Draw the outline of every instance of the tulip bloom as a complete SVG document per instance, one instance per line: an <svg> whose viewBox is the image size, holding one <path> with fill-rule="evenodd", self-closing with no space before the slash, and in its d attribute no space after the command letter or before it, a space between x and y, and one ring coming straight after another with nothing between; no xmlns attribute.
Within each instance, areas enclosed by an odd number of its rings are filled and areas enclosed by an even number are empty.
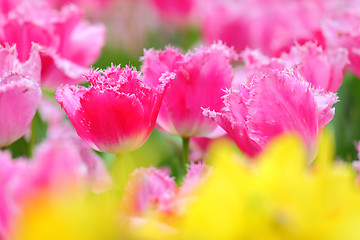
<svg viewBox="0 0 360 240"><path fill-rule="evenodd" d="M241 151L250 156L254 156L259 153L264 146L274 137L285 132L296 132L302 136L305 143L307 144L310 155L314 152L317 139L323 129L330 121L334 117L335 109L331 106L338 101L335 94L313 89L309 84L301 79L296 69L290 68L283 71L274 70L270 73L259 78L254 78L249 87L242 85L237 89L230 89L224 98L224 102L226 106L222 111L218 112L205 109L203 114L213 119L234 139Z"/></svg>
<svg viewBox="0 0 360 240"><path fill-rule="evenodd" d="M0 151L0 217L0 239L5 239L8 234L13 226L15 220L15 216L20 213L19 205L21 201L23 201L25 196L29 189L30 184L28 180L31 173L31 167L29 161L17 159L17 161L12 160L10 152L4 151Z"/></svg>
<svg viewBox="0 0 360 240"><path fill-rule="evenodd" d="M172 209L172 202L177 192L177 187L174 179L170 177L164 172L155 168L151 167L152 168L141 168L134 171L131 176L127 184L126 191L124 198L122 203L125 211L134 216L142 216L146 214L146 212L152 209L167 214L171 213Z"/></svg>
<svg viewBox="0 0 360 240"><path fill-rule="evenodd" d="M359 77L360 75L360 38L359 23L360 25L360 16L349 11L343 14L327 20L323 25L323 31L326 41L326 45L329 47L341 47L346 48L349 52L349 60L350 62L347 67L351 72Z"/></svg>
<svg viewBox="0 0 360 240"><path fill-rule="evenodd" d="M315 40L320 43L323 43L323 37L321 33L321 28L322 16L324 15L323 6L319 6L315 1L293 1L271 0L235 1L223 1L214 0L207 4L208 11L199 11L199 15L203 18L202 25L202 29L205 41L210 43L217 40L223 41L230 46L232 46L238 51L244 51L247 47L259 49L267 55L272 56L280 56L282 52L287 51L295 42L302 43L311 40Z"/></svg>
<svg viewBox="0 0 360 240"><path fill-rule="evenodd" d="M39 44L42 48L40 53L42 66L41 73L42 77L41 82L43 86L50 88L54 88L63 83L69 83L73 84L78 83L81 79L81 74L87 71L87 67L95 61L99 57L101 49L105 42L105 29L103 25L91 25L87 22L81 20L82 16L80 9L73 5L68 5L59 11L53 9L43 1L30 3L24 2L13 9L2 20L0 27L0 43L16 44L17 50L19 54L19 59L22 63L27 60L29 56L32 42Z"/></svg>
<svg viewBox="0 0 360 240"><path fill-rule="evenodd" d="M0 45L0 148L9 145L24 135L30 124L34 116L41 97L41 90L39 85L41 64L38 52L38 46L34 45L29 58L26 62L22 63L17 59L18 55L15 47L6 46L5 48Z"/></svg>
<svg viewBox="0 0 360 240"><path fill-rule="evenodd" d="M190 52L185 55L180 54L177 50L169 47L164 51L147 50L144 54L142 68L145 82L154 84L164 71L176 72L176 78L171 83L167 92L157 120L157 129L163 132L176 135L183 137L200 136L209 136L217 129L217 125L209 119L206 119L202 114L201 107L208 107L219 110L224 106L220 98L223 94L223 89L231 87L232 77L232 68L229 61L236 56L233 50L221 44L215 44L210 47L198 49L193 53Z"/></svg>
<svg viewBox="0 0 360 240"><path fill-rule="evenodd" d="M303 45L297 45L292 47L289 53L284 53L278 58L270 58L262 54L257 50L246 50L242 53L242 57L245 64L244 75L247 79L251 79L253 77L261 77L262 74L266 74L272 71L272 69L296 66L300 74L304 80L312 84L313 87L323 89L332 92L336 92L342 83L345 67L348 63L347 50L343 48L327 49L326 51L321 47L312 42L308 42Z"/></svg>
<svg viewBox="0 0 360 240"><path fill-rule="evenodd" d="M193 198L196 196L195 193L198 187L205 181L210 169L207 165L200 163L202 164L191 164L184 179L181 187L177 187L174 178L170 177L169 174L162 170L157 169L153 167L147 168L140 168L135 170L130 177L127 184L124 197L121 204L124 211L130 218L132 217L151 218L153 213L158 214L163 217L167 217L184 214L186 208Z"/></svg>
<svg viewBox="0 0 360 240"><path fill-rule="evenodd" d="M144 83L139 73L135 70L127 66L124 70L119 67L113 66L106 70L96 71L92 70L85 76L91 84L90 88L70 86L63 86L58 89L55 96L67 114L72 124L81 138L92 148L100 151L112 153L120 153L134 150L143 145L150 135L154 127L155 123L162 101L166 89L169 81L175 75L169 73L162 76L157 86L151 87Z"/></svg>
<svg viewBox="0 0 360 240"><path fill-rule="evenodd" d="M100 157L89 148L76 134L69 124L64 124L62 127L58 127L57 133L53 132L51 136L44 142L36 148L35 154L33 162L35 169L33 180L35 185L47 189L59 189L63 186L68 187L68 183L77 190L81 190L90 188L93 192L98 193L110 189L112 186L112 181Z"/></svg>
<svg viewBox="0 0 360 240"><path fill-rule="evenodd" d="M191 14L197 1L195 0L175 0L171 1L163 0L148 0L148 1L152 6L164 20L173 22L178 23L184 22Z"/></svg>

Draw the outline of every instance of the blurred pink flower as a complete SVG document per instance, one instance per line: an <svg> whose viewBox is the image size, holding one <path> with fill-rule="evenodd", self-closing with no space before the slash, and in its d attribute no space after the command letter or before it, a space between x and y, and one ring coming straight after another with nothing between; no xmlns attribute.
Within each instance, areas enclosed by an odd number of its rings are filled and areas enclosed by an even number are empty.
<svg viewBox="0 0 360 240"><path fill-rule="evenodd" d="M125 211L131 216L145 216L147 212L154 211L165 214L171 214L174 209L172 209L172 202L174 199L177 192L177 187L173 178L169 177L169 175L162 171L152 167L150 168L141 168L134 171L128 181L122 203Z"/></svg>
<svg viewBox="0 0 360 240"><path fill-rule="evenodd" d="M137 217L146 218L148 213L160 214L160 216L166 217L184 214L186 207L196 196L195 191L203 182L210 170L208 166L202 163L198 164L191 164L185 177L184 177L182 186L178 188L175 183L174 179L169 176L169 174L164 171L152 167L148 168L140 168L135 170L128 181L124 197L122 201L122 206L130 218Z"/></svg>
<svg viewBox="0 0 360 240"><path fill-rule="evenodd" d="M0 0L0 15L3 14L5 15L10 11L16 7L16 6L22 2L22 0ZM0 18L1 20L1 15Z"/></svg>
<svg viewBox="0 0 360 240"><path fill-rule="evenodd" d="M157 120L157 129L166 133L177 135L184 137L197 136L209 136L217 129L217 125L213 122L202 115L201 107L209 107L218 111L224 106L220 98L223 94L223 89L231 87L232 77L232 67L229 61L237 56L233 50L219 43L206 48L197 49L194 53L190 52L185 55L180 54L175 48L167 47L165 51L146 50L142 59L143 63L142 68L145 82L155 84L157 80L164 72L168 71L176 73L176 78L171 83L164 98L164 101Z"/></svg>
<svg viewBox="0 0 360 240"><path fill-rule="evenodd" d="M208 153L209 148L214 141L217 141L221 139L227 139L231 141L231 139L222 128L220 129L226 133L218 137L207 138L205 137L192 137L190 140L190 150L189 159L191 164L200 164L205 162L205 158Z"/></svg>
<svg viewBox="0 0 360 240"><path fill-rule="evenodd" d="M41 90L39 85L41 65L37 45L33 45L33 46L28 59L22 63L17 59L18 55L15 46L8 46L4 47L0 45L0 148L9 145L24 135L30 124L34 116L41 97Z"/></svg>
<svg viewBox="0 0 360 240"><path fill-rule="evenodd" d="M332 105L337 102L337 98L335 94L331 93L326 93L322 90L314 89L306 82L301 79L295 68L290 68L283 71L274 69L270 73L257 78L253 78L248 86L241 85L238 89L231 89L224 97L224 102L226 106L222 111L212 111L208 109L204 109L204 115L215 120L234 139L240 150L250 156L254 156L259 153L264 146L268 143L271 138L285 132L293 131L301 135L309 150L311 157L316 148L316 142L323 129L334 116L335 110Z"/></svg>
<svg viewBox="0 0 360 240"><path fill-rule="evenodd" d="M45 96L43 96L39 104L38 111L40 116L43 121L47 123L47 136L51 137L55 134L58 134L60 128L61 129L67 123L69 123L64 119L66 119L66 115L54 98L49 98Z"/></svg>
<svg viewBox="0 0 360 240"><path fill-rule="evenodd" d="M202 137L192 137L190 140L190 152L189 157L190 163L200 163L202 162L204 157L207 152L208 147L211 142L214 139Z"/></svg>
<svg viewBox="0 0 360 240"><path fill-rule="evenodd" d="M16 216L21 213L21 209L20 205L24 200L24 196L28 193L31 183L28 181L31 174L31 163L23 159L17 159L17 161L12 160L10 152L4 151L0 151L0 239L5 239L10 232L13 227Z"/></svg>
<svg viewBox="0 0 360 240"><path fill-rule="evenodd" d="M297 45L291 48L289 54L284 53L281 57L285 61L294 65L297 64L299 73L301 74L305 81L310 82L314 88L321 88L327 91L336 92L340 86L343 80L346 65L348 64L348 53L346 49L340 48L328 49L324 51L321 46L317 46L313 43L309 42L301 46ZM286 67L290 67L288 64Z"/></svg>
<svg viewBox="0 0 360 240"><path fill-rule="evenodd" d="M43 143L37 147L34 158L34 165L35 169L34 178L34 182L36 186L48 189L58 189L65 184L70 184L77 189L86 189L90 188L95 192L101 192L110 189L112 186L112 181L100 157L96 154L80 139L69 125L64 124L63 126L58 128L58 132L54 133Z"/></svg>
<svg viewBox="0 0 360 240"><path fill-rule="evenodd" d="M348 11L348 12L338 15L328 19L323 25L323 31L326 41L326 46L334 48L335 47L342 47L348 50L349 63L348 68L350 71L359 77L360 75L360 27L359 29L360 21L360 14L353 12Z"/></svg>
<svg viewBox="0 0 360 240"><path fill-rule="evenodd" d="M22 215L23 208L29 199L43 193L56 194L61 195L62 191L68 192L71 187L78 193L85 193L89 189L96 193L107 190L112 187L112 180L100 158L82 141L70 127L65 125L64 127L58 129L58 134L52 136L36 148L35 154L32 160L22 158L13 160L9 152L4 152L0 151L0 239L7 239L6 236L11 232L18 217Z"/></svg>
<svg viewBox="0 0 360 240"><path fill-rule="evenodd" d="M41 46L42 80L42 86L53 88L63 83L77 83L81 81L80 75L86 71L86 68L99 57L101 49L105 42L105 29L103 25L91 25L87 22L81 21L82 15L81 11L73 5L69 5L58 11L53 10L44 2L24 2L8 13L0 27L0 43L5 43L16 44L20 61L24 62L29 56L32 42L37 43Z"/></svg>
<svg viewBox="0 0 360 240"><path fill-rule="evenodd" d="M355 142L354 144L358 154L357 156L358 158L358 160L357 160L352 163L354 168L358 171L359 175L358 174L357 182L360 183L360 142Z"/></svg>
<svg viewBox="0 0 360 240"><path fill-rule="evenodd" d="M186 175L180 188L178 193L177 198L182 200L182 201L186 198L193 195L194 191L202 182L210 171L210 167L203 163L193 163L188 166L188 170Z"/></svg>
<svg viewBox="0 0 360 240"><path fill-rule="evenodd" d="M186 22L187 18L188 19L192 12L197 1L198 0L170 0L172 1L164 0L145 0L154 8L161 18L163 18L165 22L180 23Z"/></svg>
<svg viewBox="0 0 360 240"><path fill-rule="evenodd" d="M63 180L67 178L76 183L81 187L83 185L91 187L92 191L97 192L105 191L112 187L112 180L106 169L100 157L90 149L88 145L78 136L68 121L66 121L66 115L57 102L53 99L48 99L44 97L40 103L38 108L41 119L47 123L47 140L38 147L35 156L35 161L38 167L38 171L37 178L39 183L52 184L52 182L57 182L61 184ZM60 175L66 175L63 177Z"/></svg>
<svg viewBox="0 0 360 240"><path fill-rule="evenodd" d="M179 187L177 194L173 201L172 206L175 215L183 215L187 210L189 205L196 200L198 192L197 191L206 180L211 170L210 167L203 163L196 163L198 164L191 163L188 167L187 173L183 180L181 187Z"/></svg>
<svg viewBox="0 0 360 240"><path fill-rule="evenodd" d="M112 153L120 153L134 150L143 145L150 135L154 127L156 120L165 92L170 80L174 75L169 73L159 76L157 86L151 87L143 82L139 72L128 66L122 70L120 67L113 66L106 70L96 71L92 70L85 76L92 85L89 89L84 87L66 86L60 87L57 91L55 97L64 109L78 134L90 147L100 151Z"/></svg>
<svg viewBox="0 0 360 240"><path fill-rule="evenodd" d="M73 4L84 10L85 14L90 17L95 17L95 18L100 14L105 14L102 12L107 10L106 8L110 3L116 1L114 0L43 0L50 4L54 7L58 9L60 9L65 6L71 4ZM35 0L38 1L40 0Z"/></svg>
<svg viewBox="0 0 360 240"><path fill-rule="evenodd" d="M325 14L324 10L320 4L312 0L296 1L269 0L236 1L226 0L215 0L207 2L207 7L198 13L203 16L202 25L202 29L205 41L209 43L217 40L221 40L238 51L242 51L247 47L254 48L258 48L267 55L272 56L278 56L284 51L288 51L291 46L296 42L301 44L309 40L316 40L320 43L323 43L323 37L321 33L321 22Z"/></svg>
<svg viewBox="0 0 360 240"><path fill-rule="evenodd" d="M330 49L324 51L321 46L317 46L314 42L308 42L301 46L296 45L291 48L289 53L284 53L278 58L270 58L261 54L261 52L257 50L251 50L247 49L241 54L245 64L245 68L242 73L244 78L250 79L254 77L261 77L261 75L266 74L277 68L281 69L295 66L304 80L312 84L313 88L320 88L332 92L336 92L342 83L346 64L348 63L347 54L347 50L342 48Z"/></svg>

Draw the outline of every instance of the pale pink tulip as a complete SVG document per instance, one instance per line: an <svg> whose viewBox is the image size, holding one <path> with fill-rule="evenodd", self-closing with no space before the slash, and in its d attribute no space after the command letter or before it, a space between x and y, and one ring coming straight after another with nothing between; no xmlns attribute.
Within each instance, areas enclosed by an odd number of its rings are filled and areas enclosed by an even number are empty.
<svg viewBox="0 0 360 240"><path fill-rule="evenodd" d="M154 84L163 72L169 71L176 73L176 78L171 82L164 99L157 121L157 129L163 132L184 137L197 136L209 136L217 129L217 125L213 122L202 115L201 107L209 107L218 111L224 106L220 98L223 94L223 89L231 87L232 77L232 68L229 61L236 56L233 50L219 43L207 48L201 48L183 55L175 49L168 47L164 51L146 50L142 59L143 63L142 68L145 82Z"/></svg>
<svg viewBox="0 0 360 240"><path fill-rule="evenodd" d="M112 153L118 153L135 150L144 144L152 132L162 101L164 95L170 79L175 75L168 73L157 79L159 85L151 87L143 82L139 72L128 66L124 69L114 66L106 70L100 71L92 70L85 76L92 85L90 88L70 86L64 86L58 89L55 96L57 100L64 109L78 134L89 146L97 150Z"/></svg>
<svg viewBox="0 0 360 240"><path fill-rule="evenodd" d="M171 214L173 210L172 202L174 199L177 192L177 187L173 178L169 177L165 172L152 167L150 168L141 168L134 171L131 176L127 184L125 195L122 202L125 211L131 216L145 216L147 212L154 211L165 214Z"/></svg>
<svg viewBox="0 0 360 240"><path fill-rule="evenodd" d="M1 13L5 15L13 9L19 4L23 1L21 0L0 0L0 16L1 14Z"/></svg>
<svg viewBox="0 0 360 240"><path fill-rule="evenodd" d="M89 187L94 193L105 191L112 187L112 180L101 158L87 146L87 145L76 133L69 122L66 119L66 115L62 110L59 104L49 99L43 98L39 105L39 113L43 121L47 122L47 140L37 148L34 162L36 162L38 169L37 177L40 183L45 183L45 185L62 184L63 179L67 179L81 187L85 186L87 190Z"/></svg>
<svg viewBox="0 0 360 240"><path fill-rule="evenodd" d="M207 174L211 171L210 167L203 163L193 163L189 165L187 173L185 177L184 178L182 185L179 190L179 192L177 196L178 199L183 199L193 195L196 188L200 186L204 179L206 179Z"/></svg>
<svg viewBox="0 0 360 240"><path fill-rule="evenodd" d="M348 11L348 12L341 14L327 20L323 25L323 31L326 41L326 46L334 48L335 47L342 47L348 50L348 55L350 63L348 65L348 69L353 73L358 76L360 76L360 30L359 26L360 22L360 14L353 12Z"/></svg>
<svg viewBox="0 0 360 240"><path fill-rule="evenodd" d="M253 78L249 87L241 85L238 89L230 89L224 99L226 107L222 111L218 112L205 109L203 114L213 119L234 139L241 151L250 156L254 156L259 153L264 146L274 137L285 132L295 132L299 134L307 145L310 155L314 153L316 146L316 142L323 129L334 116L335 110L332 106L337 102L337 98L335 94L331 93L327 93L322 90L314 89L306 82L301 79L296 69L292 68L281 71L276 69L269 73L258 78Z"/></svg>
<svg viewBox="0 0 360 240"><path fill-rule="evenodd" d="M124 220L129 222L131 227L138 227L143 225L149 221L153 221L152 217L156 216L159 224L168 224L167 220L172 217L182 215L184 214L189 204L191 204L196 197L196 191L206 179L207 176L210 171L209 167L202 163L200 164L191 164L184 179L181 187L177 187L173 178L171 178L167 172L153 167L136 169L129 178L121 204L124 214Z"/></svg>
<svg viewBox="0 0 360 240"><path fill-rule="evenodd" d="M0 151L0 239L5 239L14 230L18 217L20 217L28 200L43 193L50 194L61 194L62 191L67 192L71 189L80 194L90 189L96 193L107 190L112 187L112 181L100 157L93 152L76 135L70 127L59 128L58 135L54 135L37 147L32 162L28 159L12 159L10 153Z"/></svg>
<svg viewBox="0 0 360 240"><path fill-rule="evenodd" d="M82 14L80 10L73 5L69 5L63 8L59 11L52 9L44 2L34 2L32 3L24 2L8 13L0 27L0 43L5 43L16 44L20 61L24 62L29 57L31 45L33 42L41 45L42 81L42 86L53 88L63 83L77 83L81 81L80 75L85 72L87 67L95 61L99 57L101 49L105 41L105 29L103 25L93 25L81 20Z"/></svg>
<svg viewBox="0 0 360 240"><path fill-rule="evenodd" d="M58 129L58 133L54 134L37 148L34 157L35 172L33 181L36 186L48 189L58 189L62 186L68 187L67 183L70 184L77 190L85 190L90 189L95 192L101 192L107 190L112 187L112 181L100 157L95 154L76 134L70 126L65 125Z"/></svg>
<svg viewBox="0 0 360 240"><path fill-rule="evenodd" d="M289 63L298 65L298 70L304 79L306 81L310 83L316 88L321 88L327 91L336 92L340 86L343 80L346 65L348 64L348 51L343 48L338 48L323 50L321 46L317 46L313 43L309 42L302 46L297 45L292 47L289 54L284 54L280 57ZM286 67L291 67L287 63Z"/></svg>
<svg viewBox="0 0 360 240"><path fill-rule="evenodd" d="M12 160L10 152L4 151L6 152L0 151L0 239L6 239L13 227L17 216L21 213L21 204L29 190L29 186L32 184L28 181L31 174L31 167L30 162L24 159L18 159L15 161Z"/></svg>
<svg viewBox="0 0 360 240"><path fill-rule="evenodd" d="M7 146L24 135L30 124L35 114L41 95L41 90L39 85L41 65L38 50L38 46L34 45L30 53L28 60L22 63L18 60L17 52L15 46L11 47L10 46L2 47L0 44L0 147Z"/></svg>
<svg viewBox="0 0 360 240"><path fill-rule="evenodd" d="M321 46L317 46L314 42L308 42L301 46L297 44L291 48L289 53L284 53L278 58L271 58L261 54L260 50L246 50L242 53L242 57L245 64L245 68L241 73L243 78L251 79L253 77L261 77L261 75L266 74L272 71L272 69L279 69L296 66L300 74L304 80L312 84L313 88L320 88L332 92L336 92L342 83L346 65L348 62L347 55L347 50L342 48L330 49L324 51Z"/></svg>
<svg viewBox="0 0 360 240"><path fill-rule="evenodd" d="M237 1L232 1L214 0L206 3L207 7L198 13L203 16L202 27L205 41L210 43L216 40L221 40L230 46L234 46L237 51L242 51L248 47L253 48L258 48L267 55L272 56L278 56L284 51L288 51L291 46L296 42L303 43L309 40L316 40L320 43L323 43L323 37L321 33L321 23L326 13L318 4L311 0L297 1L269 0Z"/></svg>
<svg viewBox="0 0 360 240"><path fill-rule="evenodd" d="M191 14L197 1L198 0L174 0L170 1L166 0L147 0L148 3L154 8L161 18L162 18L166 21L169 21L173 23L179 23L183 22L187 20Z"/></svg>
<svg viewBox="0 0 360 240"><path fill-rule="evenodd" d="M93 18L98 18L99 15L104 14L104 12L108 10L107 8L108 6L111 2L116 2L113 0L42 0L47 2L57 9L60 9L65 6L71 4L73 4L84 10L84 11L88 17ZM37 1L42 1L40 0L34 0Z"/></svg>

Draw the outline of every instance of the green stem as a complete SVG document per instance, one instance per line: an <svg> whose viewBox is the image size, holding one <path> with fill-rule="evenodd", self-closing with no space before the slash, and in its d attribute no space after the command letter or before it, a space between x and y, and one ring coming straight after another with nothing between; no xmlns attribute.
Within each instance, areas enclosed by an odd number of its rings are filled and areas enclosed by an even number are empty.
<svg viewBox="0 0 360 240"><path fill-rule="evenodd" d="M182 166L182 175L184 176L186 173L186 165L189 164L190 164L189 159L189 146L190 138L188 137L183 137L182 140L183 159Z"/></svg>
<svg viewBox="0 0 360 240"><path fill-rule="evenodd" d="M37 111L32 121L31 126L31 135L29 141L29 157L31 158L33 156L33 152L35 147L37 143L37 120L38 114Z"/></svg>

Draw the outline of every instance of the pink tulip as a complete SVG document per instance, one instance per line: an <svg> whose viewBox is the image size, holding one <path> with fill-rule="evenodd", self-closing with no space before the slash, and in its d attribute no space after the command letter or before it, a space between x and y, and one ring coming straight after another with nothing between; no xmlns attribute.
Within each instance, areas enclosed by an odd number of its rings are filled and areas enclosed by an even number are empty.
<svg viewBox="0 0 360 240"><path fill-rule="evenodd" d="M182 199L183 200L188 197L192 195L193 195L195 189L200 186L200 185L206 178L206 177L210 171L210 167L203 163L198 163L196 164L192 163L194 164L190 164L186 175L184 178L182 185L177 196L178 199Z"/></svg>
<svg viewBox="0 0 360 240"><path fill-rule="evenodd" d="M184 214L187 205L196 197L195 190L202 184L210 170L210 168L201 162L200 164L191 164L185 177L184 177L182 186L178 188L175 183L174 179L169 176L169 174L164 171L154 168L155 167L137 169L133 172L128 181L124 197L122 201L122 206L130 219L135 217L146 218L148 213L155 213L156 215L168 217L171 216Z"/></svg>
<svg viewBox="0 0 360 240"><path fill-rule="evenodd" d="M95 193L105 191L112 187L112 180L101 158L89 148L87 144L78 136L68 121L66 121L66 115L62 110L59 104L55 101L43 98L39 105L39 112L42 119L48 124L46 141L37 147L34 158L35 163L37 168L36 177L37 184L55 188L58 184L62 185L66 181L70 181L73 186L89 188Z"/></svg>
<svg viewBox="0 0 360 240"><path fill-rule="evenodd" d="M177 192L177 187L173 178L169 177L165 172L152 167L150 168L141 168L134 171L131 176L127 184L126 189L125 195L122 202L125 211L131 216L145 216L148 211L154 210L164 214L169 214L173 211L172 206L172 202L174 199Z"/></svg>
<svg viewBox="0 0 360 240"><path fill-rule="evenodd" d="M85 21L81 21L82 15L81 11L73 5L69 5L58 11L53 10L44 2L35 2L31 3L24 2L8 13L0 27L0 43L5 43L16 44L20 61L24 62L29 56L32 42L38 43L41 47L42 79L42 86L53 88L63 83L77 83L81 80L80 75L85 72L87 67L95 61L99 57L101 48L104 44L105 33L105 29L103 25L91 25Z"/></svg>
<svg viewBox="0 0 360 240"><path fill-rule="evenodd" d="M211 146L214 141L217 141L221 139L231 139L221 127L221 130L225 132L225 135L222 135L218 137L209 138L201 137L192 137L189 144L190 144L189 148L190 148L189 160L192 166L193 165L204 163L205 159L208 154L209 147Z"/></svg>
<svg viewBox="0 0 360 240"><path fill-rule="evenodd" d="M15 217L21 213L21 208L19 207L28 191L31 184L28 180L31 173L31 166L29 161L22 159L17 159L17 161L12 160L10 152L4 152L0 151L0 239L7 239L6 237L11 231L14 225L15 221Z"/></svg>
<svg viewBox="0 0 360 240"><path fill-rule="evenodd" d="M242 53L242 57L245 63L245 69L242 73L244 77L250 79L253 77L259 77L263 74L266 74L272 71L272 69L296 66L302 78L306 81L312 84L313 87L323 89L332 92L336 92L342 83L345 67L348 63L347 54L347 50L342 48L330 49L324 51L321 46L318 46L314 43L308 42L301 46L297 44L291 48L289 53L284 53L278 58L270 58L263 55L257 50L246 50Z"/></svg>
<svg viewBox="0 0 360 240"><path fill-rule="evenodd" d="M207 48L196 49L194 53L190 52L185 55L180 54L177 50L169 47L164 51L147 50L144 54L142 69L145 81L152 84L156 83L161 74L167 71L176 73L176 78L170 85L165 96L157 121L157 129L166 133L177 135L184 137L197 136L209 136L217 129L217 125L213 122L202 115L201 107L209 107L218 111L224 106L220 98L223 94L223 89L231 87L232 77L232 68L229 62L236 54L229 48L219 43Z"/></svg>
<svg viewBox="0 0 360 240"><path fill-rule="evenodd" d="M22 63L17 59L18 55L15 46L11 47L10 46L2 47L0 44L0 147L8 146L25 134L34 116L41 97L41 90L39 85L40 77L40 71L41 65L38 50L38 46L34 45L30 53L30 56L28 60Z"/></svg>
<svg viewBox="0 0 360 240"><path fill-rule="evenodd" d="M89 189L96 193L107 190L112 187L112 181L100 157L99 157L87 147L68 125L58 129L58 134L52 136L36 148L34 157L31 162L29 159L12 159L10 153L0 151L0 239L5 239L15 228L17 220L21 215L27 202L32 198L44 193L49 194L61 194L63 191L68 192L71 187L78 193L84 193Z"/></svg>
<svg viewBox="0 0 360 240"><path fill-rule="evenodd" d="M38 187L49 189L59 189L63 186L68 187L70 183L76 190L84 190L90 189L95 192L101 192L107 190L112 187L112 181L100 157L91 150L76 134L70 126L66 125L58 128L58 133L53 135L43 143L37 147L34 158L34 164L35 172L33 178L34 184Z"/></svg>
<svg viewBox="0 0 360 240"><path fill-rule="evenodd" d="M196 0L174 0L170 1L166 0L147 0L151 5L158 13L164 20L169 21L176 23L180 23L187 19L193 11Z"/></svg>
<svg viewBox="0 0 360 240"><path fill-rule="evenodd" d="M360 32L359 28L360 20L360 15L349 11L335 17L328 19L323 26L323 31L326 41L327 47L342 47L348 50L349 54L348 55L350 63L347 67L353 73L358 76L360 76Z"/></svg>
<svg viewBox="0 0 360 240"><path fill-rule="evenodd" d="M119 67L114 66L109 69L98 71L91 70L86 76L92 86L88 89L84 87L66 86L60 87L57 91L55 97L64 109L78 134L89 146L97 150L112 153L118 153L135 150L144 144L153 130L166 88L170 79L174 77L173 74L167 73L158 79L158 85L151 87L143 82L139 72L127 66L123 70Z"/></svg>
<svg viewBox="0 0 360 240"><path fill-rule="evenodd" d="M84 10L84 11L88 17L93 18L97 18L107 10L108 5L111 5L109 4L115 1L113 0L43 0L50 4L54 7L58 9L70 4L73 4Z"/></svg>
<svg viewBox="0 0 360 240"><path fill-rule="evenodd" d="M0 15L3 14L5 15L13 9L19 4L20 4L22 0L0 0ZM1 20L1 15L0 18Z"/></svg>
<svg viewBox="0 0 360 240"><path fill-rule="evenodd" d="M327 91L336 92L340 86L343 80L345 69L345 67L348 63L348 53L346 49L342 48L338 48L323 50L321 46L317 46L313 43L309 42L301 46L297 45L291 48L289 54L283 54L281 58L289 63L298 64L299 73L303 76L304 80L312 84L313 87L317 88L321 88Z"/></svg>
<svg viewBox="0 0 360 240"><path fill-rule="evenodd" d="M208 109L204 109L204 115L215 120L234 139L240 150L250 156L254 156L259 153L264 146L274 137L285 132L295 132L299 134L307 145L309 150L309 155L314 152L317 139L326 125L334 117L335 109L331 106L338 101L335 94L331 93L326 93L322 90L313 89L309 84L301 79L296 69L291 68L281 71L276 69L261 77L255 78L250 82L249 87L242 85L237 89L231 89L224 98L224 102L226 106L222 111L212 111Z"/></svg>
<svg viewBox="0 0 360 240"><path fill-rule="evenodd" d="M358 155L357 154L358 159L359 160L355 161L352 163L354 168L356 169L359 174L357 180L358 183L360 183L360 142L355 142L354 144L357 151Z"/></svg>
<svg viewBox="0 0 360 240"><path fill-rule="evenodd" d="M243 51L247 47L254 48L258 48L267 55L272 56L278 56L284 51L288 51L291 46L296 42L303 43L309 40L316 40L320 43L323 43L323 37L321 33L321 23L325 14L324 9L312 0L296 1L270 0L234 1L213 0L208 3L206 8L198 13L203 16L202 27L203 34L206 42L210 43L217 40L222 40L228 45L233 47L238 51Z"/></svg>

